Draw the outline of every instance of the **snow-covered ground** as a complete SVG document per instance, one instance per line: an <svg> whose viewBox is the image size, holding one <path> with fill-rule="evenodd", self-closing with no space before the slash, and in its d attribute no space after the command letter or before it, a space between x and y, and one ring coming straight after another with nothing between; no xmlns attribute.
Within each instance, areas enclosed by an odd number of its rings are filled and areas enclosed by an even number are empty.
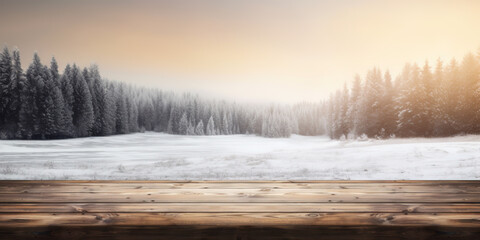
<svg viewBox="0 0 480 240"><path fill-rule="evenodd" d="M225 179L252 180L323 179L327 180L342 179L360 180L369 179L480 179L480 136L463 136L447 138L421 139L423 138L356 141L336 141L323 137L293 136L287 139L271 139L248 135L218 136L181 136L149 132L119 136L47 141L0 141L0 179L99 179L190 180L218 180Z"/></svg>

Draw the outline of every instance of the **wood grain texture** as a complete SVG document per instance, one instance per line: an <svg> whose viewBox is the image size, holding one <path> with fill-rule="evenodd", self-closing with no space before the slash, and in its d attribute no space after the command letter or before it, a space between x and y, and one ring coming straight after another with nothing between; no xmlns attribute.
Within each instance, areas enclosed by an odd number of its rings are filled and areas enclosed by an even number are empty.
<svg viewBox="0 0 480 240"><path fill-rule="evenodd" d="M480 203L449 204L441 203L339 203L284 203L280 204L276 203L172 203L146 203L136 204L114 203L2 203L0 206L0 213L107 213L111 212L120 213L141 213L146 212L169 213L220 213L224 212L235 213L292 213L303 212L326 213L333 212L364 213L401 213L405 214L412 213L480 213Z"/></svg>
<svg viewBox="0 0 480 240"><path fill-rule="evenodd" d="M39 181L0 181L0 239L110 239L113 233L116 239L316 239L319 233L325 239L480 239L480 182L476 181L252 181Z"/></svg>
<svg viewBox="0 0 480 240"><path fill-rule="evenodd" d="M293 226L297 225L304 226L369 226L373 225L382 226L444 226L470 228L480 228L480 213L448 213L434 214L414 213L410 214L394 213L21 213L13 214L1 213L0 218L0 226L5 227L13 227L70 226L100 226L113 224L119 226L160 226L177 225L220 226L264 226L268 227L277 226Z"/></svg>

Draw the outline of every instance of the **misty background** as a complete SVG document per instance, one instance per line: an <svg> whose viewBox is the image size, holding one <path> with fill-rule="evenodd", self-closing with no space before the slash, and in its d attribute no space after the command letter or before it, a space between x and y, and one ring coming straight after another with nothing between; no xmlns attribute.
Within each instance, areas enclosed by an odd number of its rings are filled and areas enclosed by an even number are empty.
<svg viewBox="0 0 480 240"><path fill-rule="evenodd" d="M103 77L144 86L176 91L187 91L229 100L252 102L272 102L293 103L301 101L318 101L328 98L329 94L342 87L345 82L351 83L356 73L363 75L373 66L390 72L394 76L401 74L404 62L434 63L438 57L447 62L452 57L461 60L465 54L478 48L480 41L480 29L474 26L480 21L480 2L472 0L454 1L267 1L101 1L59 1L7 0L0 3L0 44L21 49L22 59L30 63L35 50L42 59L56 58L60 69L74 62L81 66L88 66L93 62L99 65Z"/></svg>

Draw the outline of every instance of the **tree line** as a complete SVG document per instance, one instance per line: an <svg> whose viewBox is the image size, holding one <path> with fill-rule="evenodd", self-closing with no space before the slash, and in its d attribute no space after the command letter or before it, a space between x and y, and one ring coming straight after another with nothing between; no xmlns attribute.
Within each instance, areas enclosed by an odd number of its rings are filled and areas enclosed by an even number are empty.
<svg viewBox="0 0 480 240"><path fill-rule="evenodd" d="M38 54L34 54L32 62L24 73L22 67L18 48L10 51L6 46L0 56L0 139L55 139L122 134L147 131L167 132L171 134L200 135L254 134L266 137L287 137L292 134L311 135L320 135L326 133L325 103L300 103L293 106L285 105L256 105L201 98L197 95L188 93L180 94L153 89L138 87L119 82L103 79L96 64L83 69L75 64L66 66L62 74L59 70L57 61L52 57L49 66L43 65Z"/></svg>
<svg viewBox="0 0 480 240"><path fill-rule="evenodd" d="M480 52L476 55L468 53L459 64L454 58L446 65L439 59L434 67L427 62L421 68L416 64L406 64L401 73L393 82L389 71L383 72L377 68L370 69L362 82L360 75L356 75L351 89L345 84L343 88L330 96L328 103L327 120L328 134L332 139L365 137L378 138L386 138L395 136L404 137L437 137L464 134L480 134Z"/></svg>

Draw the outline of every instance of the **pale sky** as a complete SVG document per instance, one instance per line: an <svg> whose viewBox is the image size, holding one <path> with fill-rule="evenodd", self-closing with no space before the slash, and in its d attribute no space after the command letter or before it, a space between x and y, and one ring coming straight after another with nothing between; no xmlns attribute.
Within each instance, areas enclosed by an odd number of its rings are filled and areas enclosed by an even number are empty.
<svg viewBox="0 0 480 240"><path fill-rule="evenodd" d="M397 0L333 0L329 1L275 0L175 0L168 1L86 0L81 1L55 0L44 1L36 0L0 0L0 44L20 48L24 70L29 66L34 50L39 53L44 63L49 63L51 56L55 56L62 70L66 63L74 62L84 67L97 62L103 76L109 79L175 91L189 91L203 95L242 101L270 101L290 103L301 101L318 101L326 98L329 94L352 80L356 72L364 76L368 69L375 66L384 70L389 69L395 77L406 62L417 62L422 65L427 59L433 63L439 57L445 60L455 57L459 60L469 51L476 52L480 45L480 0L428 0L423 1Z"/></svg>

